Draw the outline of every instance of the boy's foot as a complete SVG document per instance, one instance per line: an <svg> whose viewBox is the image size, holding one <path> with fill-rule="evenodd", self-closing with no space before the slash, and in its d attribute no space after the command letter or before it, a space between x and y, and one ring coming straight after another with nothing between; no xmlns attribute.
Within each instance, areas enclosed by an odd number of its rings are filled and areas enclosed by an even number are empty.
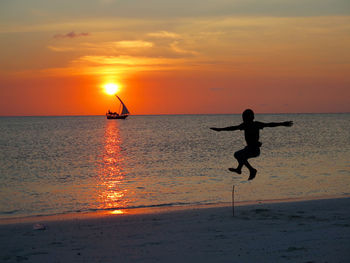
<svg viewBox="0 0 350 263"><path fill-rule="evenodd" d="M241 174L241 170L239 170L235 168L228 168L229 171L234 172L238 174Z"/></svg>
<svg viewBox="0 0 350 263"><path fill-rule="evenodd" d="M250 170L250 175L248 179L249 180L253 180L255 177L257 173L257 170L253 168L254 169Z"/></svg>

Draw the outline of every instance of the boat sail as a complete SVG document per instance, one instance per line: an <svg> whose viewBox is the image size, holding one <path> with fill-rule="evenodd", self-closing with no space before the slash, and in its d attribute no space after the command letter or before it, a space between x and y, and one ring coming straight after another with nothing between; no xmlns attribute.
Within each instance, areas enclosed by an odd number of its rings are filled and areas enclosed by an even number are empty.
<svg viewBox="0 0 350 263"><path fill-rule="evenodd" d="M111 112L110 109L106 114L107 119L125 119L129 116L130 112L128 110L126 106L120 98L116 95L115 96L117 97L121 104L122 108L120 112L120 113L115 112Z"/></svg>

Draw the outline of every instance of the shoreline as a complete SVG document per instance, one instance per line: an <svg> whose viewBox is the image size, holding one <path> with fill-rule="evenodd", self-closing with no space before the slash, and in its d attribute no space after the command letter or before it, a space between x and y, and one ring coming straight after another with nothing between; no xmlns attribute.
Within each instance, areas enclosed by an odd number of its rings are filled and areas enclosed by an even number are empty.
<svg viewBox="0 0 350 263"><path fill-rule="evenodd" d="M348 262L350 254L350 197L333 199L324 199L279 203L269 203L237 206L234 218L230 206L202 209L191 209L150 214L133 214L118 216L112 216L52 221L46 221L43 228L37 228L30 223L0 225L0 245L2 253L0 261L7 262L96 262L143 262L199 262L203 263L218 262L282 262L328 262L337 263Z"/></svg>
<svg viewBox="0 0 350 263"><path fill-rule="evenodd" d="M116 217L131 215L139 215L158 214L190 210L199 209L219 208L232 207L232 202L222 202L224 203L189 205L159 206L133 208L108 209L97 211L77 212L53 214L49 215L34 215L0 218L0 225L34 223L41 223L47 221L79 220L88 219L108 217ZM317 200L339 199L346 198L350 198L350 194L345 194L341 195L321 196L316 196L293 198L270 199L250 201L239 201L234 203L234 207L244 206L259 205L279 203L290 203Z"/></svg>

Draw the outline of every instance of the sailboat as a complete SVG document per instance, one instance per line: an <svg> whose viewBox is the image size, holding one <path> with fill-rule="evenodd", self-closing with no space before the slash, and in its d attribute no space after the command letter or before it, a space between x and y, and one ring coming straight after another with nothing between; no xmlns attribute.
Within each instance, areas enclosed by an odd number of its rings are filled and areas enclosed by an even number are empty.
<svg viewBox="0 0 350 263"><path fill-rule="evenodd" d="M108 112L106 114L107 119L126 119L129 115L130 113L125 105L121 99L116 95L115 95L120 102L122 107L120 112L119 113L115 112L111 112L109 109Z"/></svg>

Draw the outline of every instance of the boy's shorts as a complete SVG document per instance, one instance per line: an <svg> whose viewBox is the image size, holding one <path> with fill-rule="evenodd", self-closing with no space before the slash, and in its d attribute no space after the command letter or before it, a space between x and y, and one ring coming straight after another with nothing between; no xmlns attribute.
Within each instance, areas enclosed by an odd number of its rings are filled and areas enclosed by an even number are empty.
<svg viewBox="0 0 350 263"><path fill-rule="evenodd" d="M234 155L237 160L245 160L251 158L258 157L260 154L260 147L256 147L246 146L245 148L236 152L235 153Z"/></svg>

